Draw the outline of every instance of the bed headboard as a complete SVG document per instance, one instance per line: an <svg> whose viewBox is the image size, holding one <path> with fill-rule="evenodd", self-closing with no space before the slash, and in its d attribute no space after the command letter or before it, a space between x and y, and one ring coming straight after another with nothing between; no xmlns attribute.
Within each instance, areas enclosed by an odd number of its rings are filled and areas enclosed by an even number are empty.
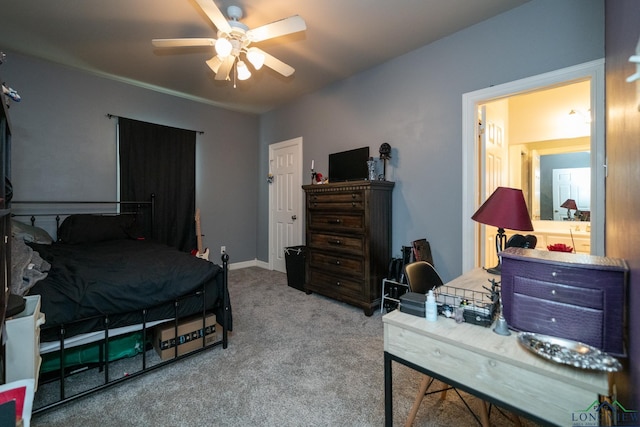
<svg viewBox="0 0 640 427"><path fill-rule="evenodd" d="M82 214L108 216L134 216L139 229L143 236L153 238L155 210L155 195L151 194L149 200L143 201L11 201L12 217L21 222L42 228L56 240L60 240L60 226L68 216Z"/></svg>

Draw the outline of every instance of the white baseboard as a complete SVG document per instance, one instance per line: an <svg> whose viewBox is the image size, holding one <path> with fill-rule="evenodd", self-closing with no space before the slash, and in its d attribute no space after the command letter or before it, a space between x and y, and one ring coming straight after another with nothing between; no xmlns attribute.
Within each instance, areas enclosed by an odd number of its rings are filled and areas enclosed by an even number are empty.
<svg viewBox="0 0 640 427"><path fill-rule="evenodd" d="M269 264L268 262L260 261L256 259L253 260L234 263L229 263L229 269L238 269L252 267L257 267L269 270Z"/></svg>

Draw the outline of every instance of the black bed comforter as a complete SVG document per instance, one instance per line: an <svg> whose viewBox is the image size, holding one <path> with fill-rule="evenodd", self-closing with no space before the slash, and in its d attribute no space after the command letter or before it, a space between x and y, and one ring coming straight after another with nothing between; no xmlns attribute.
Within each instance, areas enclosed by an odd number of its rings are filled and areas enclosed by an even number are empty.
<svg viewBox="0 0 640 427"><path fill-rule="evenodd" d="M180 300L178 313L180 317L203 312L202 298L193 294L204 286L206 298L206 309L216 312L218 323L222 323L223 306L222 302L223 282L223 272L220 266L182 252L163 244L147 240L113 240L87 244L73 244L55 243L51 245L29 244L52 266L46 279L40 281L31 289L30 294L41 294L41 311L46 315L46 323L43 328L41 339L45 341L58 338L59 324L65 324L66 337L102 329L104 321L102 315L109 315L109 328L142 323L142 309L148 309L146 321L157 320L174 317L174 299L184 296L193 295ZM78 319L86 319L93 316L100 316L93 319L71 324ZM231 328L231 310L227 327Z"/></svg>

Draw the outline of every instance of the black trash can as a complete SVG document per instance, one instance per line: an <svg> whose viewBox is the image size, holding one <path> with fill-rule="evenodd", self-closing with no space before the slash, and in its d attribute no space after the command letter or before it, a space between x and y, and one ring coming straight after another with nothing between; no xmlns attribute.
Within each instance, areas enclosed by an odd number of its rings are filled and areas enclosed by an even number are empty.
<svg viewBox="0 0 640 427"><path fill-rule="evenodd" d="M286 265L288 286L292 287L299 290L304 291L305 275L306 246L294 246L285 248L285 261Z"/></svg>

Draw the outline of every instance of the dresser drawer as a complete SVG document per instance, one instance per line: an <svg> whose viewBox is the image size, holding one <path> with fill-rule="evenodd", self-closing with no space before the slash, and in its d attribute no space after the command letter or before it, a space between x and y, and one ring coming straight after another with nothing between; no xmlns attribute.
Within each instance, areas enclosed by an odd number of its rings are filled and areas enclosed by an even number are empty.
<svg viewBox="0 0 640 427"><path fill-rule="evenodd" d="M310 236L309 246L313 248L350 253L362 256L364 248L364 236L350 236L331 234L319 233L315 233Z"/></svg>
<svg viewBox="0 0 640 427"><path fill-rule="evenodd" d="M311 250L310 253L310 269L320 269L330 271L336 274L351 276L362 276L364 273L364 263L361 257L350 257L337 254L333 254Z"/></svg>
<svg viewBox="0 0 640 427"><path fill-rule="evenodd" d="M308 226L312 229L330 231L347 231L355 233L363 232L364 228L364 215L361 213L350 213L338 212L334 213L324 212L309 212L308 219Z"/></svg>
<svg viewBox="0 0 640 427"><path fill-rule="evenodd" d="M604 320L603 311L534 297L516 293L513 297L513 307L511 319L511 325L517 325L517 330L532 331L542 334L560 337L564 336L576 341L600 348L604 346L602 330Z"/></svg>
<svg viewBox="0 0 640 427"><path fill-rule="evenodd" d="M599 310L603 310L604 294L603 289L597 289L572 286L566 284L550 282L545 282L527 277L515 276L513 279L513 292L517 295L524 295L540 299L558 303L562 303L591 308Z"/></svg>
<svg viewBox="0 0 640 427"><path fill-rule="evenodd" d="M524 277L533 279L539 281L571 285L582 288L603 289L619 286L624 276L623 272L618 271L583 268L577 266L555 265L547 263L531 263L530 261L517 259L510 259L509 262L513 269L517 271L519 277ZM566 256L583 257L579 254L561 254Z"/></svg>
<svg viewBox="0 0 640 427"><path fill-rule="evenodd" d="M357 209L361 210L364 209L364 201L365 199L363 190L353 190L355 191L341 192L313 193L308 195L308 209Z"/></svg>
<svg viewBox="0 0 640 427"><path fill-rule="evenodd" d="M310 273L310 281L306 286L307 289L315 291L331 297L335 297L344 296L349 298L360 299L363 292L363 281L360 279L337 275L329 274L323 271L314 270L312 269Z"/></svg>

